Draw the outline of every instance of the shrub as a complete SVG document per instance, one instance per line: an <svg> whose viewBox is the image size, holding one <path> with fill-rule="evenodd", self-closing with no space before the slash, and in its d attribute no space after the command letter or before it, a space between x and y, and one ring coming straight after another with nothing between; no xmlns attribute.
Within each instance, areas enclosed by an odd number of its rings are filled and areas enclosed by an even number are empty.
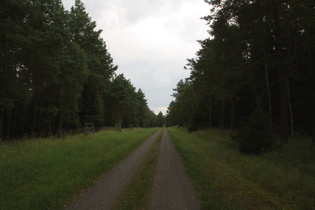
<svg viewBox="0 0 315 210"><path fill-rule="evenodd" d="M194 131L198 130L198 126L194 123L192 122L188 124L187 128L189 132L190 133Z"/></svg>
<svg viewBox="0 0 315 210"><path fill-rule="evenodd" d="M271 149L275 141L275 137L272 126L269 120L267 115L258 110L252 113L247 122L243 123L232 138L238 142L240 151L247 154L259 154L266 151Z"/></svg>

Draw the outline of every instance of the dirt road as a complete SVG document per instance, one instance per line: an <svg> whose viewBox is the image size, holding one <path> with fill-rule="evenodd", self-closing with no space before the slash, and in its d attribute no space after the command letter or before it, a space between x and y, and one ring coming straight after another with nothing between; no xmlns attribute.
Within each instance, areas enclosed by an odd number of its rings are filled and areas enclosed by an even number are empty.
<svg viewBox="0 0 315 210"><path fill-rule="evenodd" d="M158 160L157 162L153 186L149 202L149 209L199 209L199 203L191 183L186 175L179 156L171 142L170 137L166 129L164 129ZM160 130L148 139L137 149L108 173L94 186L85 191L68 209L83 210L91 209L95 210L102 209L112 209L114 203L119 196L123 189L131 179L143 161L147 153L159 134L163 130Z"/></svg>
<svg viewBox="0 0 315 210"><path fill-rule="evenodd" d="M171 142L169 134L165 128L164 131L160 149L160 153L158 159L154 181L152 193L149 205L149 209L173 209L182 209L180 210L189 209L199 209L200 207L194 190L191 183L186 174L183 167L180 157Z"/></svg>
<svg viewBox="0 0 315 210"><path fill-rule="evenodd" d="M161 130L160 130L145 141L140 147L135 150L132 154L122 161L108 173L92 187L85 191L68 209L79 210L92 210L111 209L114 202L119 196L123 189L131 179L133 175L136 171L142 162L154 141L156 140Z"/></svg>

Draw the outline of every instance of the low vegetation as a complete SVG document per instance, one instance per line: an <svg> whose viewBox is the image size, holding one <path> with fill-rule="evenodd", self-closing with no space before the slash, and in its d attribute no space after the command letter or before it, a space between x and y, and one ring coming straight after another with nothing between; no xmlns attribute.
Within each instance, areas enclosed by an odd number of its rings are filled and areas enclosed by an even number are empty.
<svg viewBox="0 0 315 210"><path fill-rule="evenodd" d="M82 135L69 136L62 139L40 139L29 141L25 140L5 143L0 144L0 205L2 209L54 209L62 208L65 203L71 203L70 198L79 193L84 188L94 184L94 181L107 171L111 169L115 164L127 156L145 140L154 133L157 129L133 129L120 132L109 130L104 130L94 134L86 136Z"/></svg>
<svg viewBox="0 0 315 210"><path fill-rule="evenodd" d="M190 134L183 129L171 128L169 131L176 148L181 155L185 163L188 174L193 180L202 203L202 209L313 209L315 205L314 195L315 197L315 167L314 163L315 159L314 146L309 138L298 138L290 140L288 144L271 152L258 156L247 155L240 153L235 142L231 141L229 136L229 132L220 130L205 130Z"/></svg>
<svg viewBox="0 0 315 210"><path fill-rule="evenodd" d="M246 154L260 154L269 150L272 148L276 141L276 136L273 128L266 114L265 114L258 110L256 110L249 118L248 122L244 122L236 132L237 133L231 135L232 139L238 143L239 149L242 152Z"/></svg>

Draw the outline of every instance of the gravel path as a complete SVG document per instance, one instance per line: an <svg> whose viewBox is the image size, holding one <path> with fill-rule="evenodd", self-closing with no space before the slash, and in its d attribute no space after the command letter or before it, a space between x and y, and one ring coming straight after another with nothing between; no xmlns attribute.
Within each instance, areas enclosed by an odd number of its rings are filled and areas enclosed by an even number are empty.
<svg viewBox="0 0 315 210"><path fill-rule="evenodd" d="M149 202L149 209L154 210L159 209L168 210L166 209L179 210L190 209L188 210L201 209L195 192L190 181L186 175L180 157L171 142L169 134L166 129L164 129L159 154L155 171L154 181ZM154 135L149 138L127 158L123 160L92 187L88 189L79 196L72 205L66 208L70 210L89 210L112 209L115 202L124 188L132 178L135 173L143 161L150 148L162 130L158 130Z"/></svg>
<svg viewBox="0 0 315 210"><path fill-rule="evenodd" d="M188 178L184 170L180 157L171 142L169 134L165 128L164 130L158 160L156 168L152 193L149 205L149 209L164 209L162 210L170 209L174 210L181 209L179 210L190 209L200 209L200 205L195 192L192 186L191 182Z"/></svg>
<svg viewBox="0 0 315 210"><path fill-rule="evenodd" d="M133 175L141 164L149 149L161 131L162 130L158 130L154 135L149 138L138 148L129 156L123 160L115 167L100 180L92 187L87 190L79 197L76 200L68 209L81 210L90 210L111 209L114 202L119 196L123 189L126 185L131 179Z"/></svg>

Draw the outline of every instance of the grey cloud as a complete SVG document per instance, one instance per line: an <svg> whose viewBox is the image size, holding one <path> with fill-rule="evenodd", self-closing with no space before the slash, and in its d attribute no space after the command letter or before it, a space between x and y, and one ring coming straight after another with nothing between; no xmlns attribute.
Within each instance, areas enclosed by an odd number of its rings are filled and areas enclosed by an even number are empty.
<svg viewBox="0 0 315 210"><path fill-rule="evenodd" d="M178 7L183 1L184 0L149 0L151 1L145 0L134 0L132 1L120 1L119 6L123 8L125 8L125 17L128 24L135 24L137 23L144 18L153 17L159 17L163 16L168 15L175 12Z"/></svg>
<svg viewBox="0 0 315 210"><path fill-rule="evenodd" d="M207 28L204 22L198 18L206 15L208 11L207 6L202 0L134 0L130 1L124 0L82 0L86 6L86 10L97 23L97 27L103 30L102 35L113 58L115 63L118 67L117 73L123 73L127 79L130 79L134 86L143 90L146 96L150 108L155 110L159 107L167 107L172 99L171 95L178 81L189 76L189 71L184 71L183 66L187 63L186 59L194 57L195 52L199 49L199 45L196 40L207 38ZM63 0L67 10L74 4L74 0Z"/></svg>

